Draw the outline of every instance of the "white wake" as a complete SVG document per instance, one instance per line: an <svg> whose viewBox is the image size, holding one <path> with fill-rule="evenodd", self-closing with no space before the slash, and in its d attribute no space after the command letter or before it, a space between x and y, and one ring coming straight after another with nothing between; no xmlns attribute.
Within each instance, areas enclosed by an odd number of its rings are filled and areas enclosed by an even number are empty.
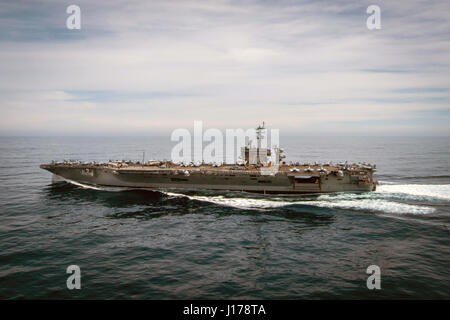
<svg viewBox="0 0 450 320"><path fill-rule="evenodd" d="M409 204L393 201L397 199L402 200L418 200L435 202L441 200L450 201L450 185L431 185L409 184L383 184L378 186L376 192L360 193L345 193L325 194L312 197L311 196L285 197L268 196L251 198L252 197L227 197L220 195L203 196L201 195L189 195L181 193L169 192L162 192L170 196L177 197L185 197L193 200L202 201L235 208L260 210L283 207L293 205L302 205L333 209L344 209L362 211L378 212L396 214L413 214L424 215L432 213L437 209L426 205ZM67 181L80 187L90 189L107 191L111 188L107 188L85 185L74 181L68 180ZM125 188L121 190L129 190L129 188Z"/></svg>
<svg viewBox="0 0 450 320"><path fill-rule="evenodd" d="M317 200L305 201L291 201L277 200L234 197L236 198L230 198L222 196L202 196L188 195L176 193L166 193L170 196L185 197L194 200L203 201L213 203L219 205L229 206L244 209L264 209L277 208L292 205L303 205L320 207L325 208L348 209L353 210L363 210L388 213L401 214L428 214L434 212L434 208L426 206L414 205L395 202L382 199L360 199L356 198L350 199L334 199L331 197L326 200L322 200L320 195ZM354 195L347 195L353 198ZM343 198L345 195L341 195Z"/></svg>
<svg viewBox="0 0 450 320"><path fill-rule="evenodd" d="M401 194L409 196L417 197L422 198L429 198L443 200L450 200L450 185L434 185L412 184L397 184L399 185L392 184L387 185L379 185L376 192L380 193L393 194Z"/></svg>

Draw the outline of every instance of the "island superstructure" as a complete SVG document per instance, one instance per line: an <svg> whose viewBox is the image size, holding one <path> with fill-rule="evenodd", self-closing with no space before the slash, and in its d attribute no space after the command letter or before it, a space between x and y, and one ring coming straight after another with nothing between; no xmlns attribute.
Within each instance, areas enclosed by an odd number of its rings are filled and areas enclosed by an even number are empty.
<svg viewBox="0 0 450 320"><path fill-rule="evenodd" d="M261 147L262 133L265 126L260 126L256 129L257 135L257 146L253 148L250 144L241 148L241 160L234 164L191 163L187 164L177 163L170 161L152 161L142 162L120 161L112 161L105 163L70 161L57 162L53 161L40 167L68 180L83 184L95 186L137 188L156 190L224 190L250 192L269 194L299 194L345 192L366 192L375 190L377 182L373 180L373 174L376 170L376 166L364 163L327 163L323 164L315 163L288 163L284 161L283 149L277 147L270 149Z"/></svg>

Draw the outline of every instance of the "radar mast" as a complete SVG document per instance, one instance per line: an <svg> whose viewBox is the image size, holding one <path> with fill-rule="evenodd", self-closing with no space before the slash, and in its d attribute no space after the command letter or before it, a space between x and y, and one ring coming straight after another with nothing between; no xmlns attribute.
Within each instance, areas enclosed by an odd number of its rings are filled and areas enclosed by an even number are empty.
<svg viewBox="0 0 450 320"><path fill-rule="evenodd" d="M256 163L259 165L261 165L260 153L261 147L261 142L264 137L263 134L264 129L265 131L265 122L263 121L262 127L261 125L256 128L257 136L257 143L256 158Z"/></svg>

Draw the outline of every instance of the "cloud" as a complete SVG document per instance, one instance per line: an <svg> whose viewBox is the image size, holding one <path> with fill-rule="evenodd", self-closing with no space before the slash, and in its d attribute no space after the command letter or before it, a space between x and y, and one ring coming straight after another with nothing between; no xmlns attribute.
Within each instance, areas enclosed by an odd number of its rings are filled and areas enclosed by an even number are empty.
<svg viewBox="0 0 450 320"><path fill-rule="evenodd" d="M450 23L442 13L450 10L449 1L414 1L403 3L380 1L382 29L371 31L366 28L366 7L372 3L357 3L353 1L213 1L88 1L81 1L82 30L65 29L65 5L57 1L28 2L22 1L0 4L1 51L0 56L0 106L3 116L0 120L0 134L112 134L141 134L170 131L179 127L192 127L193 120L204 120L207 126L226 127L252 127L263 120L285 132L301 134L319 133L378 134L450 134L448 126L442 119L447 119L450 106L450 66L448 56L450 49Z"/></svg>

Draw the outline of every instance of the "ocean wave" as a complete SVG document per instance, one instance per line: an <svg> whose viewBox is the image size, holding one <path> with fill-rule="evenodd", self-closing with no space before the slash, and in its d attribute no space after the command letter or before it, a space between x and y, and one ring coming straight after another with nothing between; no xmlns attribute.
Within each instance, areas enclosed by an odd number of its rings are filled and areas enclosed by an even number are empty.
<svg viewBox="0 0 450 320"><path fill-rule="evenodd" d="M322 208L337 209L344 209L360 211L382 212L396 214L429 214L434 212L435 208L427 206L391 201L392 199L407 200L450 200L450 185L424 185L408 184L406 185L394 184L379 185L376 192L358 193L345 193L323 194L314 196L278 197L240 196L237 193L232 196L216 195L204 195L169 192L163 192L164 194L174 197L185 197L193 200L202 201L224 206L228 206L243 209L263 210L291 206L313 206ZM118 188L107 188L88 185L73 181L69 180L66 181L83 188L105 191L118 191ZM119 191L130 190L129 188L120 188Z"/></svg>
<svg viewBox="0 0 450 320"><path fill-rule="evenodd" d="M381 185L393 185L398 184L398 183L390 181L378 180L378 183Z"/></svg>
<svg viewBox="0 0 450 320"><path fill-rule="evenodd" d="M281 207L293 204L293 202L279 201L263 199L247 198L234 197L214 196L204 196L188 195L179 193L165 192L166 195L177 197L184 197L188 198L192 200L203 201L213 203L219 205L229 206L238 208L243 209L263 209Z"/></svg>
<svg viewBox="0 0 450 320"><path fill-rule="evenodd" d="M416 205L407 204L384 200L376 199L362 199L360 200L349 200L327 201L311 201L307 203L310 205L315 204L320 207L333 208L356 210L361 210L379 212L401 214L428 214L432 213L436 210L431 207Z"/></svg>
<svg viewBox="0 0 450 320"><path fill-rule="evenodd" d="M450 201L450 185L430 185L408 184L384 184L377 186L376 192L356 193L337 193L323 194L318 197L319 200L326 200L330 201L341 200L372 199L387 199L410 200L427 201L431 202L442 201Z"/></svg>
<svg viewBox="0 0 450 320"><path fill-rule="evenodd" d="M72 180L66 179L65 180L65 181L72 184L82 188L85 189L101 190L105 190L101 187L97 187L89 185L86 185Z"/></svg>
<svg viewBox="0 0 450 320"><path fill-rule="evenodd" d="M428 176L407 176L401 177L401 180L418 180L416 179L425 180L433 180L446 179L450 179L450 175L430 175Z"/></svg>
<svg viewBox="0 0 450 320"><path fill-rule="evenodd" d="M78 187L85 189L90 189L98 191L117 192L126 191L130 190L130 188L124 187L110 187L100 186L96 186L85 184L71 180L67 179L65 179L63 180Z"/></svg>
<svg viewBox="0 0 450 320"><path fill-rule="evenodd" d="M434 208L425 206L413 205L378 199L363 199L341 200L336 200L332 201L328 200L294 201L280 201L263 199L247 198L230 198L222 196L196 196L174 193L167 193L167 195L174 196L179 196L186 197L192 200L204 201L220 205L229 206L244 209L269 209L290 206L313 206L332 209L346 209L359 211L359 210L388 213L401 214L429 214L435 211Z"/></svg>
<svg viewBox="0 0 450 320"><path fill-rule="evenodd" d="M403 195L417 197L421 199L426 198L430 198L442 200L450 200L450 184L442 185L435 185L413 184L394 184L392 185L381 185L377 187L376 193L393 194L401 194Z"/></svg>

